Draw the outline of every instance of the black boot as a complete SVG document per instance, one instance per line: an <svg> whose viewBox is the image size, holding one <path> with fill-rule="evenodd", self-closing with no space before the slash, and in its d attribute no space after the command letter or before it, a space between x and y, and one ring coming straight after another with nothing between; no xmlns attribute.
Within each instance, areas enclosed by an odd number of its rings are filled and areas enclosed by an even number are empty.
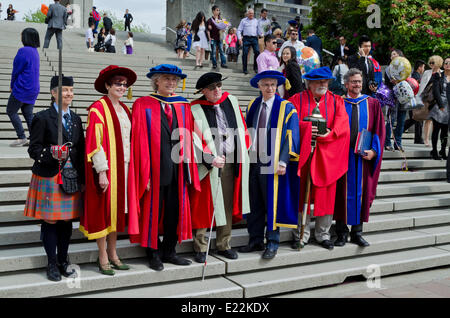
<svg viewBox="0 0 450 318"><path fill-rule="evenodd" d="M41 226L41 239L44 245L44 248L46 252L48 259L47 274L47 278L52 281L61 281L61 275L57 265L56 249L57 247L57 233L56 224L51 224L43 222Z"/></svg>
<svg viewBox="0 0 450 318"><path fill-rule="evenodd" d="M440 158L436 149L433 149L430 153L431 158L435 160L440 160Z"/></svg>
<svg viewBox="0 0 450 318"><path fill-rule="evenodd" d="M68 256L68 250L73 227L71 221L65 222L67 221L58 221L56 224L56 228L58 237L57 248L58 253L57 257L58 261L58 267L62 275L66 277L75 277L76 273L75 269L69 269L70 263Z"/></svg>
<svg viewBox="0 0 450 318"><path fill-rule="evenodd" d="M446 151L447 142L448 138L446 137L442 138L441 139L441 152L440 150L439 155L443 158L441 159L447 160L447 156Z"/></svg>

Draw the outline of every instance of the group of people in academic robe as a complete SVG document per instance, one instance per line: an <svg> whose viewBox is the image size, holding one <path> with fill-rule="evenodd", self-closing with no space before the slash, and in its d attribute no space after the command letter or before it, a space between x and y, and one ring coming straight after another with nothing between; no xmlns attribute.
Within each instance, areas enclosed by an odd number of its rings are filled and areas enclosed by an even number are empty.
<svg viewBox="0 0 450 318"><path fill-rule="evenodd" d="M245 219L249 235L248 244L237 250L242 253L263 251L262 259L271 259L277 254L281 227L292 228L294 249L309 242L311 216L315 217L315 238L320 245L328 249L346 244L348 236L347 224L352 225L350 241L364 247L369 244L362 237L362 223L367 222L380 171L384 137L384 120L378 101L366 95L361 95L362 75L358 70L350 70L345 79L348 95L343 98L328 91L328 83L333 77L328 67L313 70L304 75L308 89L284 101L276 92L286 79L281 72L264 71L251 78L250 85L259 89L261 95L249 103L244 117L237 98L221 88L225 80L220 73L211 72L201 75L196 84L197 94L203 94L190 103L183 97L175 94L176 86L187 77L179 67L167 63L150 68L148 75L154 92L135 101L131 112L121 99L137 79L136 73L128 68L111 65L101 71L93 87L104 96L89 106L85 138L80 117L69 109L73 96L73 78L63 77L62 93L64 145L57 145L58 92L57 77L52 79L51 90L53 98L50 108L37 114L33 120L29 153L35 162L24 215L42 220L42 238L48 258L47 277L55 281L61 280L61 276L72 277L77 274L71 267L67 252L72 229L71 219L80 218L79 230L89 239L98 242L98 270L105 275L114 275L116 270L128 270L132 268L119 258L116 245L118 233L128 234L130 241L144 247L150 269L161 271L166 263L184 266L192 264L191 260L176 254L177 243L193 239L194 261L205 264L209 250L208 229L216 229L216 254L229 259L238 259L238 253L231 247L232 225ZM78 174L79 191L70 194L61 184L61 171L74 166ZM371 132L372 147L362 154L355 154L355 141L364 129ZM321 132L309 118L319 115L327 126ZM336 221L337 241L333 243L329 233L333 217ZM301 217L308 214L304 225ZM306 230L300 235L302 224ZM53 198L49 207L48 196Z"/></svg>

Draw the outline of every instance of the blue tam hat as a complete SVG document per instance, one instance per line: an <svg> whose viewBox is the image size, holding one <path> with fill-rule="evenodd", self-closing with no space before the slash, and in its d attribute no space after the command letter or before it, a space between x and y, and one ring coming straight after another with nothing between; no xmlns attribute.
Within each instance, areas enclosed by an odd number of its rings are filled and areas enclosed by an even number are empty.
<svg viewBox="0 0 450 318"><path fill-rule="evenodd" d="M150 78L155 74L166 74L175 75L181 78L182 79L186 78L188 76L185 74L183 74L181 69L175 65L169 64L161 64L159 65L154 67L150 69L150 72L146 75L149 79Z"/></svg>
<svg viewBox="0 0 450 318"><path fill-rule="evenodd" d="M258 83L261 79L268 78L276 79L278 82L277 86L284 84L286 80L286 79L282 73L277 71L271 70L267 70L269 71L264 71L254 76L250 81L251 86L255 88L258 88Z"/></svg>
<svg viewBox="0 0 450 318"><path fill-rule="evenodd" d="M316 80L331 79L335 79L335 78L332 74L332 72L330 68L326 66L325 67L321 67L316 69L314 69L303 75L303 78L307 80L312 80L312 81Z"/></svg>

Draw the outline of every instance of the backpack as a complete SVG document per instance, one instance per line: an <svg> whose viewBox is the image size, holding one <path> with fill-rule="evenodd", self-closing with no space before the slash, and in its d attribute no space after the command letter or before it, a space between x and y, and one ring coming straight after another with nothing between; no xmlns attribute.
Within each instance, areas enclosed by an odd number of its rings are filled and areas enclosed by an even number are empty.
<svg viewBox="0 0 450 318"><path fill-rule="evenodd" d="M337 76L329 86L329 90L335 94L341 95L342 93L343 95L342 77L340 69L340 65L338 65L338 72Z"/></svg>

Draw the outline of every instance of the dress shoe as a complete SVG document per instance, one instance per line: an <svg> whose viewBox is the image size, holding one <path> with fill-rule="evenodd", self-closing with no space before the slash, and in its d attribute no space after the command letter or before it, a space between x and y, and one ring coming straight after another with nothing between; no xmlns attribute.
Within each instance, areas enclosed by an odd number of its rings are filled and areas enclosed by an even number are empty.
<svg viewBox="0 0 450 318"><path fill-rule="evenodd" d="M291 248L295 250L296 250L300 249L301 245L300 241L294 240L291 244Z"/></svg>
<svg viewBox="0 0 450 318"><path fill-rule="evenodd" d="M56 264L54 263L49 263L47 267L47 278L52 281L61 281L61 274Z"/></svg>
<svg viewBox="0 0 450 318"><path fill-rule="evenodd" d="M123 263L120 259L115 260L109 259L110 263L114 269L121 270L128 270L131 268L128 265Z"/></svg>
<svg viewBox="0 0 450 318"><path fill-rule="evenodd" d="M206 259L206 252L196 252L194 258L194 260L198 263L204 263Z"/></svg>
<svg viewBox="0 0 450 318"><path fill-rule="evenodd" d="M224 64L220 66L222 67L220 68L226 68L224 69L228 68L228 66Z"/></svg>
<svg viewBox="0 0 450 318"><path fill-rule="evenodd" d="M249 245L251 244L242 247L237 250L242 253L247 253L255 251L263 251L265 248L263 243L258 243L260 244L255 244Z"/></svg>
<svg viewBox="0 0 450 318"><path fill-rule="evenodd" d="M162 271L164 268L163 264L159 256L160 255L155 254L150 258L149 259L149 267L154 270L157 271Z"/></svg>
<svg viewBox="0 0 450 318"><path fill-rule="evenodd" d="M63 275L65 277L76 278L77 276L75 269L71 269L69 270L70 263L66 261L60 264L58 264L58 268L62 276Z"/></svg>
<svg viewBox="0 0 450 318"><path fill-rule="evenodd" d="M348 235L346 235L338 234L338 237L334 243L334 246L337 246L341 247L345 245L347 241L348 237Z"/></svg>
<svg viewBox="0 0 450 318"><path fill-rule="evenodd" d="M107 264L100 264L100 262L98 258L97 260L97 264L100 272L104 275L111 276L115 275L115 273L111 266L112 265L108 262Z"/></svg>
<svg viewBox="0 0 450 318"><path fill-rule="evenodd" d="M238 254L233 250L232 249L228 249L228 250L221 251L217 251L217 254L225 257L229 259L236 259L238 258Z"/></svg>
<svg viewBox="0 0 450 318"><path fill-rule="evenodd" d="M175 265L186 266L191 264L192 263L190 260L180 257L175 254L170 256L164 257L163 256L162 261L166 263L170 263Z"/></svg>
<svg viewBox="0 0 450 318"><path fill-rule="evenodd" d="M359 245L361 247L366 247L370 245L367 241L362 238L362 236L359 235L351 237L350 242Z"/></svg>
<svg viewBox="0 0 450 318"><path fill-rule="evenodd" d="M333 250L334 246L333 242L330 240L325 240L319 243L323 248L330 250Z"/></svg>
<svg viewBox="0 0 450 318"><path fill-rule="evenodd" d="M267 248L264 252L262 256L263 259L273 259L277 253L277 250L275 250Z"/></svg>

